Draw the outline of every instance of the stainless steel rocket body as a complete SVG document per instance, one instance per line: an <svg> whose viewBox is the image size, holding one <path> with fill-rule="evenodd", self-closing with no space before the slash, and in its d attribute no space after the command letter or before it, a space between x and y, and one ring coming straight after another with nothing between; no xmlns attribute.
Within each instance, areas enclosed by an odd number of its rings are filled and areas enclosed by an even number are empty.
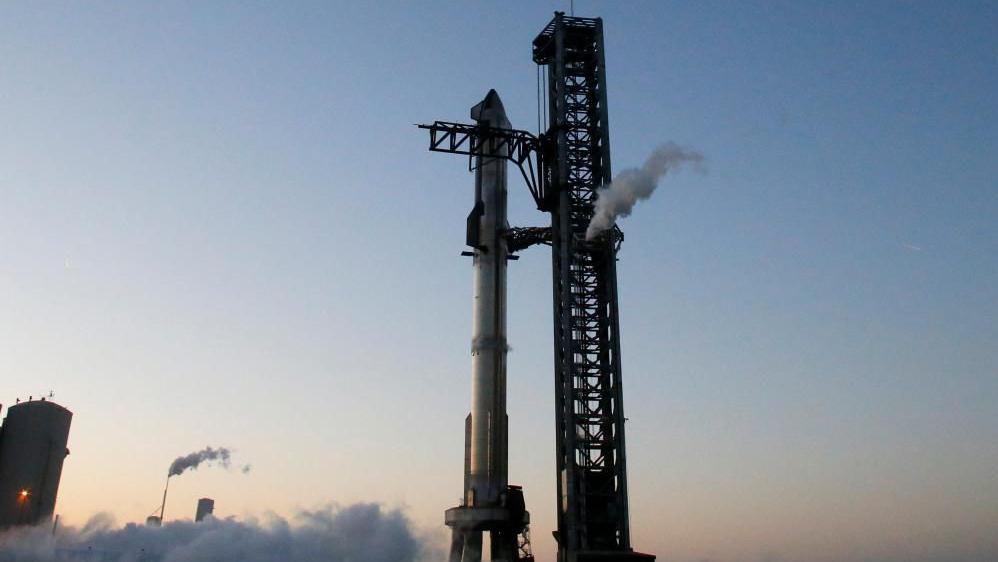
<svg viewBox="0 0 998 562"><path fill-rule="evenodd" d="M508 145L484 142L474 148L475 190L474 206L467 220L467 244L472 248L473 268L471 411L465 422L465 463L464 496L461 505L445 510L445 523L452 528L452 542L448 562L481 562L483 558L483 533L489 533L489 561L508 562L533 559L520 557L521 547L520 536L530 523L521 487L508 485L508 430L506 407L506 360L508 349L506 334L506 282L508 253L507 240L507 161L510 154L497 154L489 150L509 150ZM471 117L477 122L479 139L489 137L491 129L511 129L499 96L493 90L471 110Z"/></svg>
<svg viewBox="0 0 998 562"><path fill-rule="evenodd" d="M498 505L501 495L507 488L506 360L508 348L506 336L506 289L507 247L503 233L508 229L506 159L482 155L475 159L475 205L468 222L469 243L475 246L473 254L473 299L471 389L471 407L465 502L468 507ZM472 108L472 117L481 125L502 128L510 128L501 100L492 91L483 102Z"/></svg>

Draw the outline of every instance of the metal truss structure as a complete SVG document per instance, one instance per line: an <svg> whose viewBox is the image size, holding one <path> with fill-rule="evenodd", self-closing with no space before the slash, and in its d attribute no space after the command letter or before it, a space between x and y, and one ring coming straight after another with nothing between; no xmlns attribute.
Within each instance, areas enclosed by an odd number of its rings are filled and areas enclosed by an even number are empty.
<svg viewBox="0 0 998 562"><path fill-rule="evenodd" d="M633 552L630 545L616 266L619 230L613 229L587 241L585 233L592 217L598 188L611 181L611 171L602 19L569 17L557 11L554 18L533 41L533 61L547 69L548 136L554 147L554 161L547 161L557 203L551 207L553 261L556 424L559 562L653 559Z"/></svg>
<svg viewBox="0 0 998 562"><path fill-rule="evenodd" d="M473 169L474 157L482 156L503 158L512 161L519 169L539 209L546 210L549 198L545 187L549 182L545 180L545 172L542 145L545 145L543 137L537 137L527 131L441 121L436 121L432 124L422 124L416 126L430 131L430 151L469 155L469 170Z"/></svg>
<svg viewBox="0 0 998 562"><path fill-rule="evenodd" d="M512 253L523 250L533 245L537 245L542 244L551 246L551 229L548 227L515 227L506 230L503 235L506 238L508 251Z"/></svg>

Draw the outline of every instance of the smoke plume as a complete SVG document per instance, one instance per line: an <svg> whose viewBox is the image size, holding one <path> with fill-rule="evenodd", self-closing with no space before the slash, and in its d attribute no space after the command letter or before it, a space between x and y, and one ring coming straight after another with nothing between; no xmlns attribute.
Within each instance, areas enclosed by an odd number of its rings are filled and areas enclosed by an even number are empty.
<svg viewBox="0 0 998 562"><path fill-rule="evenodd" d="M586 233L586 239L591 240L600 233L612 227L618 218L629 216L637 201L649 198L656 188L659 182L670 170L677 169L686 164L702 165L704 158L699 152L668 142L655 149L641 168L627 169L620 173L610 184L598 189L594 212Z"/></svg>
<svg viewBox="0 0 998 562"><path fill-rule="evenodd" d="M386 510L376 504L357 504L346 507L328 507L315 511L302 512L289 520L270 514L264 521L209 518L200 523L185 521L166 523L161 528L131 524L116 529L108 516L96 516L82 529L62 528L53 538L50 525L31 528L15 528L0 534L0 562L55 562L85 560L108 562L190 562L213 561L266 562L274 561L309 562L320 560L331 562L413 562L432 559L441 554L430 550L414 533L407 517L400 510Z"/></svg>
<svg viewBox="0 0 998 562"><path fill-rule="evenodd" d="M197 469L199 465L205 462L216 462L223 467L228 468L231 454L230 450L224 447L214 448L208 446L204 449L177 458L172 462L169 468L168 477L177 476L189 469Z"/></svg>

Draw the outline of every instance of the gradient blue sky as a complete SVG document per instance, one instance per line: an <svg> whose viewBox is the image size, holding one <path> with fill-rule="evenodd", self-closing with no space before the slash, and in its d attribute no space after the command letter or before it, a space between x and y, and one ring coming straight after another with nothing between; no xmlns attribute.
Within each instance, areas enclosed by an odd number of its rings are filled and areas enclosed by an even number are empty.
<svg viewBox="0 0 998 562"><path fill-rule="evenodd" d="M0 402L52 390L76 414L58 510L77 525L98 510L139 521L155 508L169 461L206 444L229 446L255 469L247 476L217 470L186 474L173 482L167 516L192 517L195 497L213 496L222 515L246 515L366 499L406 506L416 523L441 538L442 512L460 497L463 420L469 404L470 263L459 257L473 183L463 160L426 152L426 137L411 124L438 119L461 120L490 87L499 90L515 126L536 129L535 73L529 42L565 1L500 3L10 2L0 5ZM994 2L579 2L575 12L605 19L612 151L615 170L638 165L655 145L669 139L704 152L709 172L676 174L627 220L619 270L634 543L668 561L994 560L998 553L998 13ZM551 559L554 493L549 254L535 247L510 267L510 472L526 489L538 554ZM544 224L522 184L512 184L511 220L518 225Z"/></svg>

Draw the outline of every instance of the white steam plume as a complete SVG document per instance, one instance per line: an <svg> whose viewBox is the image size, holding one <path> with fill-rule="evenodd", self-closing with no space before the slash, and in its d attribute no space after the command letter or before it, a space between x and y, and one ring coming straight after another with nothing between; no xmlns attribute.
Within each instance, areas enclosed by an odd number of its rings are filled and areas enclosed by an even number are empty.
<svg viewBox="0 0 998 562"><path fill-rule="evenodd" d="M263 562L277 561L298 562L326 561L331 562L414 562L432 559L440 554L429 549L415 534L407 517L400 510L386 510L376 504L357 504L342 508L330 507L300 514L289 520L270 514L264 522L209 518L200 523L185 521L166 523L161 528L131 524L116 529L108 516L95 516L83 529L61 528L54 537L48 524L30 528L13 528L0 534L0 561L25 562L55 562L85 560L108 562L189 562L216 561Z"/></svg>
<svg viewBox="0 0 998 562"><path fill-rule="evenodd" d="M627 169L617 175L610 184L598 189L594 212L586 233L586 239L591 240L600 233L612 227L618 218L629 216L637 201L649 198L662 178L670 171L689 163L701 165L704 159L703 155L694 150L682 147L672 142L667 142L654 150L641 168Z"/></svg>
<svg viewBox="0 0 998 562"><path fill-rule="evenodd" d="M169 468L168 477L176 476L181 474L188 469L197 469L199 465L205 462L216 462L223 467L228 468L231 455L230 450L224 447L214 448L208 446L204 449L176 458L171 464Z"/></svg>

